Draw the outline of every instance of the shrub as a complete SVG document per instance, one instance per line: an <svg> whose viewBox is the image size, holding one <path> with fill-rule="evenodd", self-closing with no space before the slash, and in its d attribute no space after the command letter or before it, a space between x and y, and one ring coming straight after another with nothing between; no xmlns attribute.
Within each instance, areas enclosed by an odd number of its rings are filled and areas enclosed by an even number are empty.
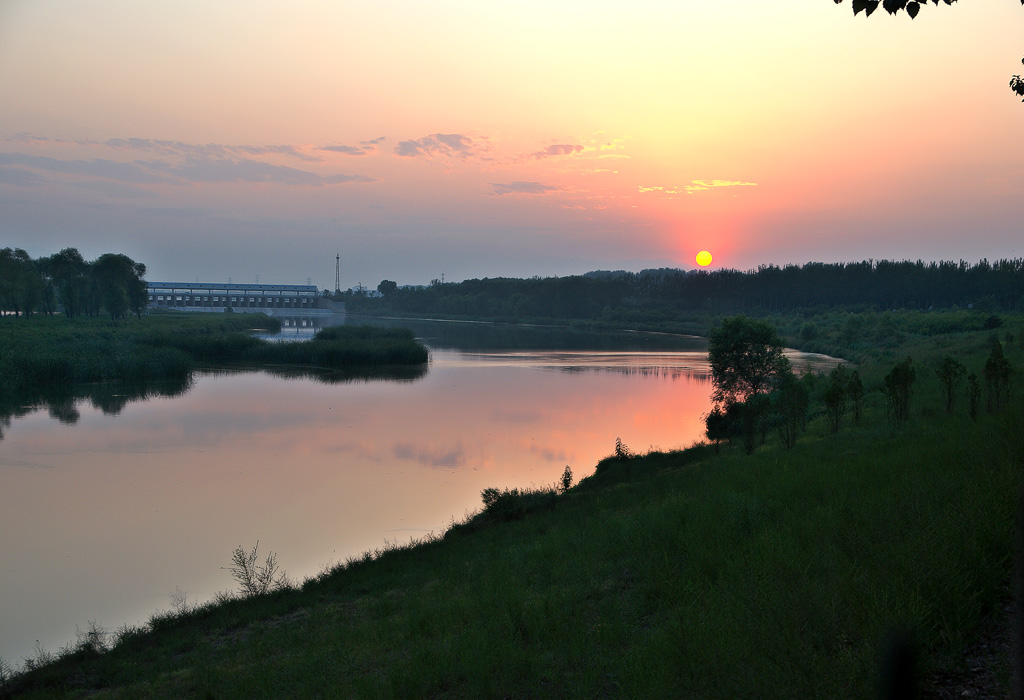
<svg viewBox="0 0 1024 700"><path fill-rule="evenodd" d="M848 396L848 387L849 379L843 365L837 365L830 374L830 383L823 396L826 408L828 423L832 433L837 433L840 428L841 420L846 410L846 404Z"/></svg>
<svg viewBox="0 0 1024 700"><path fill-rule="evenodd" d="M482 497L485 508L485 513L503 521L509 521L521 519L525 516L526 509L522 493L517 489L507 489L499 491L495 488L487 488L482 493Z"/></svg>
<svg viewBox="0 0 1024 700"><path fill-rule="evenodd" d="M970 373L967 378L968 386L967 390L969 403L969 413L972 420L976 420L980 395L980 386L976 374Z"/></svg>
<svg viewBox="0 0 1024 700"><path fill-rule="evenodd" d="M994 339L991 352L984 366L984 372L986 392L986 404L988 412L998 412L1007 403L1009 396L1010 381L1013 370L1009 362L1004 356L1001 343Z"/></svg>
<svg viewBox="0 0 1024 700"><path fill-rule="evenodd" d="M916 377L916 373L913 367L911 358L907 357L904 361L897 364L884 378L888 417L896 427L902 426L909 418L909 403L912 385Z"/></svg>
<svg viewBox="0 0 1024 700"><path fill-rule="evenodd" d="M506 521L520 520L529 512L544 508L553 504L557 496L556 490L552 488L528 489L499 489L491 487L483 490L481 495L484 507L482 523L488 520Z"/></svg>
<svg viewBox="0 0 1024 700"><path fill-rule="evenodd" d="M957 388L959 387L959 382L966 373L966 368L962 363L947 355L942 359L936 372L941 383L944 397L946 413L951 413Z"/></svg>
<svg viewBox="0 0 1024 700"><path fill-rule="evenodd" d="M848 393L853 405L854 419L855 425L859 425L862 412L864 395L864 387L858 370L854 370L849 380L848 387Z"/></svg>
<svg viewBox="0 0 1024 700"><path fill-rule="evenodd" d="M987 317L983 324L983 329L988 330L992 330L1001 327L1003 324L1003 319L996 315L992 315Z"/></svg>
<svg viewBox="0 0 1024 700"><path fill-rule="evenodd" d="M239 545L232 554L232 566L227 568L240 586L242 593L248 596L259 595L287 587L288 583L285 572L279 570L276 555L273 551L268 554L263 565L258 565L257 560L258 540L251 552L247 552Z"/></svg>

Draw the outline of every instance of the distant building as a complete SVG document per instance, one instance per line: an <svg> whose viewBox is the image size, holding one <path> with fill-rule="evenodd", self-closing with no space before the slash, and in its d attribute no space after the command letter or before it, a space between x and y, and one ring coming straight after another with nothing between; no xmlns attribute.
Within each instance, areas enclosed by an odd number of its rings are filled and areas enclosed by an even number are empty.
<svg viewBox="0 0 1024 700"><path fill-rule="evenodd" d="M218 283L148 282L148 307L190 311L224 312L230 309L240 311L260 311L276 315L292 315L296 312L344 313L344 305L323 298L315 285L230 284Z"/></svg>

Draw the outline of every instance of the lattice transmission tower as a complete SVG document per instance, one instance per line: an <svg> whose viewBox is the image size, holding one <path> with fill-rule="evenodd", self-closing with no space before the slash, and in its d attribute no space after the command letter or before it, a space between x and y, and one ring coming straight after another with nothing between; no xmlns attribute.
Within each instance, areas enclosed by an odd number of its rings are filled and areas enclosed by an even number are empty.
<svg viewBox="0 0 1024 700"><path fill-rule="evenodd" d="M340 294L340 251L336 256L336 266L335 289L335 294Z"/></svg>

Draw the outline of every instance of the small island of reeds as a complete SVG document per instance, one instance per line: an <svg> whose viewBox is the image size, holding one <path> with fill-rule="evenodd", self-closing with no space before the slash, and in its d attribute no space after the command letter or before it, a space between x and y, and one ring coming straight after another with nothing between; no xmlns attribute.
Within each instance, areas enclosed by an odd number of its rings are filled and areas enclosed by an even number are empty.
<svg viewBox="0 0 1024 700"><path fill-rule="evenodd" d="M363 326L338 326L320 330L311 340L277 342L258 337L255 333L280 330L280 322L263 314L156 314L136 319L67 318L54 316L4 317L0 320L0 386L6 395L25 394L45 388L86 382L117 381L181 380L199 368L239 367L252 368L291 366L314 369L345 369L421 365L428 361L428 352L407 329Z"/></svg>

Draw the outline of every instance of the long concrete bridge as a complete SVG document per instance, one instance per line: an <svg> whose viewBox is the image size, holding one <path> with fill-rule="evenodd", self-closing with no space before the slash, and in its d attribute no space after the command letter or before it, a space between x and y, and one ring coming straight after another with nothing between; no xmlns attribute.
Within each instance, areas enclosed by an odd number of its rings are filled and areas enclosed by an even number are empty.
<svg viewBox="0 0 1024 700"><path fill-rule="evenodd" d="M148 282L148 307L153 308L163 308L184 311L194 311L225 312L228 308L239 311L258 311L278 316L319 315L345 312L345 305L320 296L320 290L314 285L225 284L221 283Z"/></svg>

